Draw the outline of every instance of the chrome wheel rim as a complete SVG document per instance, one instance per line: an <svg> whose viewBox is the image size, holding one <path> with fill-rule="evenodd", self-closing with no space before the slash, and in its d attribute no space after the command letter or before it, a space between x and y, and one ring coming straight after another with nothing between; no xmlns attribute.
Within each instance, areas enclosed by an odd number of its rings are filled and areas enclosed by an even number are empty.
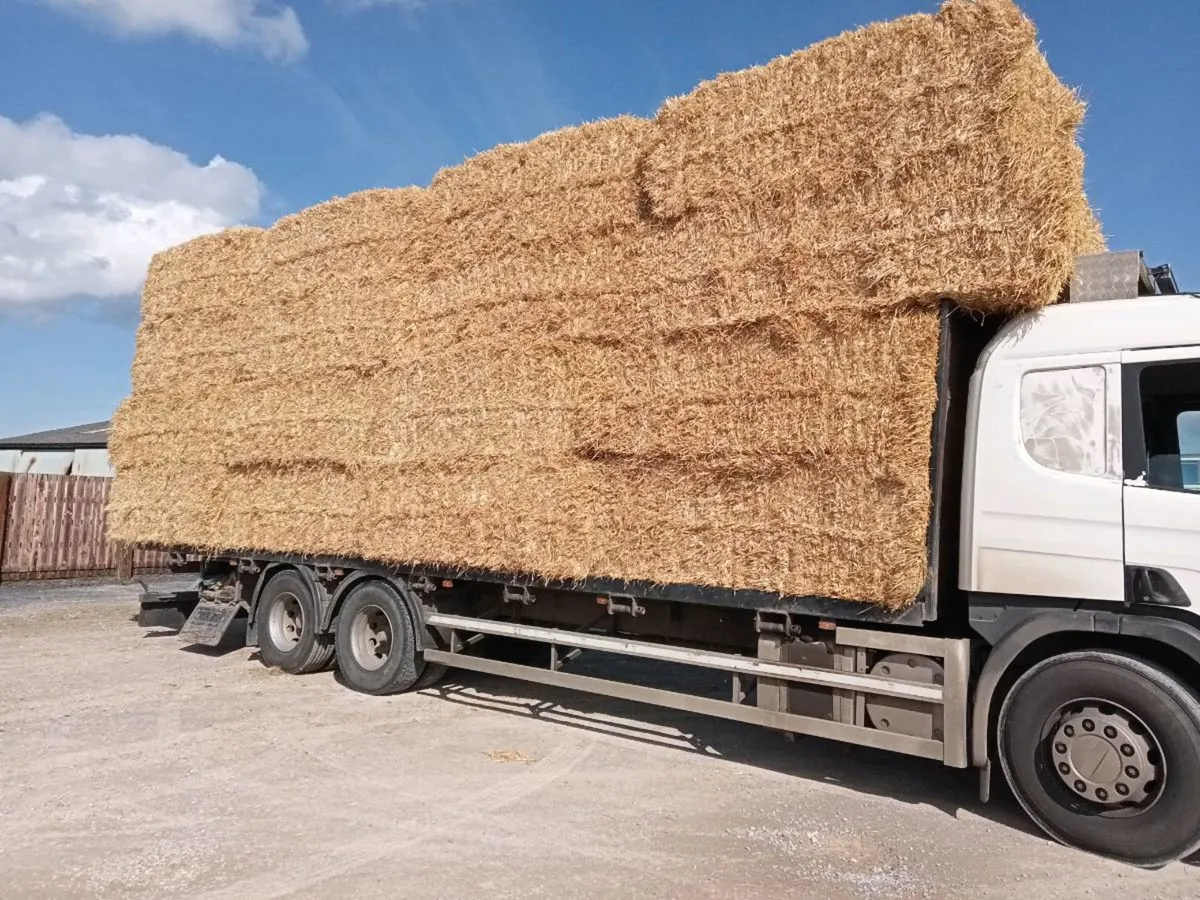
<svg viewBox="0 0 1200 900"><path fill-rule="evenodd" d="M378 670L387 662L392 648L393 636L391 622L383 609L375 605L366 605L355 614L350 624L350 648L356 663L364 669L370 671Z"/></svg>
<svg viewBox="0 0 1200 900"><path fill-rule="evenodd" d="M298 598L294 594L285 593L280 595L272 606L268 623L268 627L272 642L277 647L287 652L295 648L302 638L304 623L303 609Z"/></svg>
<svg viewBox="0 0 1200 900"><path fill-rule="evenodd" d="M1166 775L1166 765L1157 736L1139 717L1119 705L1095 699L1085 699L1063 704L1051 718L1045 746L1049 765L1062 785L1072 796L1090 806L1096 813L1113 816L1138 814L1153 806L1161 794Z"/></svg>

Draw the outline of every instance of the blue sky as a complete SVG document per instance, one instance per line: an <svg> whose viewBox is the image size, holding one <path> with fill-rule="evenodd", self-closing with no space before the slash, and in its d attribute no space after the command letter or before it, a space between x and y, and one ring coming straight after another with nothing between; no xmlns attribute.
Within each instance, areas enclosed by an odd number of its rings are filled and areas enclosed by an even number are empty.
<svg viewBox="0 0 1200 900"><path fill-rule="evenodd" d="M291 0L290 6L259 0L3 0L0 4L0 436L106 418L126 392L136 318L136 292L147 248L179 234L240 222L268 224L284 213L363 188L427 183L435 171L498 143L527 139L551 128L621 113L652 115L662 100L722 71L744 68L869 21L937 9L933 0L568 0ZM1200 288L1200 188L1196 179L1200 158L1200 4L1192 0L1025 0L1053 68L1090 102L1084 133L1089 193L1114 248L1145 248L1151 262L1171 261L1184 287ZM42 235L17 247L16 275L5 279L5 226ZM113 260L101 270L82 263L99 253Z"/></svg>

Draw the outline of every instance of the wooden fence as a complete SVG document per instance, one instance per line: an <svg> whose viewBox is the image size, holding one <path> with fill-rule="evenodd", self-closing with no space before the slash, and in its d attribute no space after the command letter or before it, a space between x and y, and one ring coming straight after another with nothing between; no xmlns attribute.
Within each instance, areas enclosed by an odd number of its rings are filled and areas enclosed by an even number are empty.
<svg viewBox="0 0 1200 900"><path fill-rule="evenodd" d="M112 481L108 478L54 475L0 474L0 581L32 579L87 577L116 574L123 561L129 569L128 551L108 540L106 533L106 508ZM133 550L132 572L166 571L167 554L155 551Z"/></svg>

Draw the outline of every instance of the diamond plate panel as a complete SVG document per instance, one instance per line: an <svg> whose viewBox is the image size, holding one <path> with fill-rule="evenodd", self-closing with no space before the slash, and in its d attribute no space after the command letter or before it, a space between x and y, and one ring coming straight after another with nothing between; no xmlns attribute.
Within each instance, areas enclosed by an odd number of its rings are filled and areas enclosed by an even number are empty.
<svg viewBox="0 0 1200 900"><path fill-rule="evenodd" d="M1126 251L1084 256L1077 258L1075 270L1070 283L1070 302L1087 302L1137 298L1140 293L1139 288L1145 269L1141 251Z"/></svg>

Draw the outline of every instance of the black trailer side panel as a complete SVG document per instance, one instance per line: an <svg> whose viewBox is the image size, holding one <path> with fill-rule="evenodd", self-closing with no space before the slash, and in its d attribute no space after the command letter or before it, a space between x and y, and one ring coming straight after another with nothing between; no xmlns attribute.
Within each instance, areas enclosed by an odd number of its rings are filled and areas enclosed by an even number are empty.
<svg viewBox="0 0 1200 900"><path fill-rule="evenodd" d="M942 322L938 366L938 404L933 423L931 469L932 505L928 537L929 555L929 578L919 606L924 621L937 621L964 628L968 622L966 604L953 602L957 592L963 460L970 379L981 354L1006 319L999 316L974 316L958 309L949 301L943 301L940 309Z"/></svg>

